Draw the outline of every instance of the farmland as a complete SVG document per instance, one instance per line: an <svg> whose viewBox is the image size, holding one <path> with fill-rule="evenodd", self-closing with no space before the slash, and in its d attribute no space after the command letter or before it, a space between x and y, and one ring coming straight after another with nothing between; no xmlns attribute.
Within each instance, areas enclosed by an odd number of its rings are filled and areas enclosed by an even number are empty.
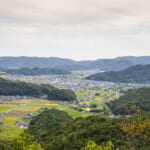
<svg viewBox="0 0 150 150"><path fill-rule="evenodd" d="M53 85L59 88L72 89L75 93L77 97L77 101L71 101L69 102L65 101L61 101L40 99L36 99L32 97L30 98L21 98L19 99L15 97L10 100L2 100L5 99L10 99L10 97L6 97L0 96L0 102L5 102L0 105L0 119L3 123L1 130L0 136L0 140L8 139L12 140L17 137L24 131L24 128L28 128L29 123L33 117L37 116L40 113L47 108L48 109L54 108L60 110L67 112L74 119L78 117L85 117L89 115L95 115L99 114L104 115L111 115L112 113L108 106L106 104L107 102L112 101L116 99L120 96L121 92L120 91L127 90L133 87L124 84L106 83L105 82L89 81L83 80L81 74L80 77L76 79L72 77L68 78L64 78L56 76L43 76L35 77L29 76L31 77L5 76L8 78L14 80L22 80L27 82L38 83L53 83Z"/></svg>
<svg viewBox="0 0 150 150"><path fill-rule="evenodd" d="M119 96L119 90L117 93L116 90L109 90L102 88L100 88L95 90L91 90L81 89L80 91L76 92L77 97L78 101L78 107L80 107L84 110L91 112L99 113L103 115L106 114L104 115L108 114L106 115L111 115L111 111L110 111L105 103L109 101L111 101L117 99Z"/></svg>
<svg viewBox="0 0 150 150"><path fill-rule="evenodd" d="M29 114L34 114L35 112L38 114L46 108L53 108L63 110L67 112L68 114L74 118L81 116L86 116L90 114L86 112L80 112L75 110L71 108L72 106L71 104L67 104L62 102L55 101L51 101L40 99L18 99L20 100L9 101L9 103L3 104L0 105L0 110L3 115L2 114L2 118L1 118L4 124L2 128L2 132L0 134L0 139L2 140L7 139L12 140L17 137L18 137L19 134L23 132L24 128L27 127L28 123L30 122L31 118L26 119L26 118L23 117ZM17 120L18 121L22 121L23 122L19 125L16 125Z"/></svg>
<svg viewBox="0 0 150 150"><path fill-rule="evenodd" d="M102 90L88 90L80 89L82 90L76 93L76 95L81 97L82 101L79 101L74 104L69 103L65 102L50 100L52 101L41 99L19 99L8 101L4 104L0 104L0 112L3 114L1 118L4 124L2 128L2 132L0 134L0 139L7 139L12 140L17 137L18 137L19 134L23 132L24 128L28 127L29 122L32 118L26 118L24 117L30 114L38 114L46 108L53 108L65 111L66 112L71 116L74 118L82 116L85 117L89 115L98 114L90 111L91 110L90 106L84 105L87 104L91 104L89 105L95 104L97 105L95 109L101 109L103 112L105 99L106 95L108 97L114 93ZM87 102L84 101L84 97L88 97L89 93L90 94L94 97L90 102L90 98ZM16 121L17 122L22 122L18 125L16 125Z"/></svg>

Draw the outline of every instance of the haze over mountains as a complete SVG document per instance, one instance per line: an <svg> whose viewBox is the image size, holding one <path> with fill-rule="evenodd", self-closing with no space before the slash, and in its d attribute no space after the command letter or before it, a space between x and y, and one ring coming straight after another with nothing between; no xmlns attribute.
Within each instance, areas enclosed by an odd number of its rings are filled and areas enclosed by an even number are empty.
<svg viewBox="0 0 150 150"><path fill-rule="evenodd" d="M70 74L71 72L61 69L53 68L41 68L35 67L37 68L26 68L14 69L0 68L1 73L4 74L19 75L33 76L36 75L54 75L52 74L59 75Z"/></svg>
<svg viewBox="0 0 150 150"><path fill-rule="evenodd" d="M125 57L119 57L112 59L101 59L90 61L77 61L69 59L66 59L54 57L44 58L46 57L0 57L0 67L9 68L25 68L23 67L30 68L38 67L41 68L58 68L72 70L78 70L99 69L104 71L117 70L121 70L129 67L134 65L141 64L150 64L150 56L135 57L131 56L127 56Z"/></svg>
<svg viewBox="0 0 150 150"><path fill-rule="evenodd" d="M150 150L150 20L150 0L82 0L0 0L0 106L0 150Z"/></svg>

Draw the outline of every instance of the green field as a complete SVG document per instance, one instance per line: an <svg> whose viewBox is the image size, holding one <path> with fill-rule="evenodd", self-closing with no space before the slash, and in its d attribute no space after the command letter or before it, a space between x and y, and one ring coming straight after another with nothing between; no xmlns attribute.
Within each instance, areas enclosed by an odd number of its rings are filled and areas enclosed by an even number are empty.
<svg viewBox="0 0 150 150"><path fill-rule="evenodd" d="M78 92L76 92L76 95L80 98L80 102L77 104L85 110L87 111L94 110L101 110L101 113L100 114L104 115L104 110L106 115L107 114L111 115L111 111L110 110L105 103L116 99L119 97L119 91L116 95L117 88L117 86L115 89L111 89L111 90L104 89L90 90L82 89ZM95 106L96 107L92 107L94 104ZM92 100L91 98L92 96ZM90 107L91 105L91 108Z"/></svg>
<svg viewBox="0 0 150 150"><path fill-rule="evenodd" d="M15 125L15 124L18 119L17 118L13 118L3 117L3 121L6 125L10 126Z"/></svg>
<svg viewBox="0 0 150 150"><path fill-rule="evenodd" d="M1 128L2 132L0 132L0 140L6 140L4 139L8 140L12 140L18 137L23 131L24 130L19 128L21 127L15 126L11 126L9 127L5 127Z"/></svg>
<svg viewBox="0 0 150 150"><path fill-rule="evenodd" d="M96 104L96 105L100 102L97 100L93 101L91 101L90 104Z"/></svg>
<svg viewBox="0 0 150 150"><path fill-rule="evenodd" d="M27 123L32 119L24 119L23 117L28 114L30 113L39 112L39 113L44 110L40 108L42 108L49 107L58 109L63 110L68 113L68 114L74 118L81 116L86 116L90 114L86 113L85 113L77 111L71 108L74 107L70 104L65 103L60 101L51 101L39 99L19 99L21 100L17 100L9 102L9 104L1 104L0 107L0 112L3 112L11 109L11 111L5 114L4 115L2 119L5 125L9 126L7 127L3 127L1 128L2 132L0 134L0 139L8 139L12 140L17 137L21 132L22 134L23 129L22 128L21 130L19 126L15 126L16 121L21 120L26 124Z"/></svg>
<svg viewBox="0 0 150 150"><path fill-rule="evenodd" d="M70 109L64 109L64 111L68 113L68 114L74 118L87 116L90 115L90 114L77 111Z"/></svg>
<svg viewBox="0 0 150 150"><path fill-rule="evenodd" d="M90 110L93 109L98 109L103 111L104 107L111 115L111 113L109 109L105 104L105 102L110 101L115 98L116 98L116 95L112 92L100 89L98 90L86 90L80 89L82 90L76 93L76 94L82 98L83 97L87 96L87 97L92 95L93 96L93 100L91 101L83 101L83 106L78 103L74 104L74 105L60 101L54 101L39 99L22 99L10 101L8 104L0 104L0 112L11 110L11 111L5 114L4 115L2 119L6 126L7 125L9 126L7 127L2 127L2 131L0 134L0 139L5 139L3 138L11 139L11 140L15 138L21 133L22 133L23 129L19 129L21 128L19 126L15 126L16 121L21 120L26 124L26 123L30 122L31 119L24 119L24 116L30 113L34 113L35 112L39 113L44 110L43 108L49 107L54 108L65 111L66 112L71 116L74 118L80 117L80 116L84 117L90 115L97 114L99 113L91 113ZM91 108L87 105L86 107L84 104L95 104L98 106L95 108ZM98 114L104 114L102 113L104 112L100 113Z"/></svg>
<svg viewBox="0 0 150 150"><path fill-rule="evenodd" d="M76 92L76 95L79 96L86 96L91 94L92 95L98 98L101 98L105 96L110 94L112 92L101 90L102 89L98 90L88 90L82 89L78 92ZM100 94L98 96L95 94Z"/></svg>
<svg viewBox="0 0 150 150"><path fill-rule="evenodd" d="M17 120L21 120L25 122L26 123L30 121L32 119L24 119L23 117L28 114L31 113L38 111L40 111L40 109L45 107L60 108L64 109L64 106L62 106L53 102L53 101L44 100L36 99L34 100L30 99L19 99L21 100L10 101L9 104L0 104L0 112L4 112L10 110L12 110L4 115L2 119L5 125L9 126L7 127L3 127L1 128L0 139L11 139L11 140L17 137L23 130L22 128L21 130L19 126L15 126L15 124Z"/></svg>
<svg viewBox="0 0 150 150"><path fill-rule="evenodd" d="M11 109L16 107L16 105L12 104L0 104L0 112L4 112L10 110L11 110Z"/></svg>

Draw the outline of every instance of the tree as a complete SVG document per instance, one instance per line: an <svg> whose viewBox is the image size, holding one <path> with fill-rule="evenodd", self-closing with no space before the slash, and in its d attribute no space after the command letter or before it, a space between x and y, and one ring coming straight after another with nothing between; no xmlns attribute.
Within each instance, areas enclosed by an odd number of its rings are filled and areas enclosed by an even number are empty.
<svg viewBox="0 0 150 150"><path fill-rule="evenodd" d="M34 137L29 134L25 133L28 131L25 131L24 133L19 136L19 138L15 139L13 143L13 150L42 150L41 145L40 147L40 143L39 145L35 140Z"/></svg>
<svg viewBox="0 0 150 150"><path fill-rule="evenodd" d="M130 150L144 150L148 144L149 142L150 144L150 121L148 120L143 119L142 114L141 116L141 111L140 109L136 107L137 108L136 113L135 115L129 116L131 117L127 120L126 118L121 124L122 128L126 133L127 140L128 142L128 146ZM130 108L132 112L132 108L135 109L135 106L131 107ZM127 111L130 112L130 110Z"/></svg>
<svg viewBox="0 0 150 150"><path fill-rule="evenodd" d="M83 148L80 149L83 150L118 150L120 149L116 148L115 147L112 143L111 141L107 142L106 144L104 143L103 142L101 146L99 146L93 141L89 141L87 144L87 146Z"/></svg>

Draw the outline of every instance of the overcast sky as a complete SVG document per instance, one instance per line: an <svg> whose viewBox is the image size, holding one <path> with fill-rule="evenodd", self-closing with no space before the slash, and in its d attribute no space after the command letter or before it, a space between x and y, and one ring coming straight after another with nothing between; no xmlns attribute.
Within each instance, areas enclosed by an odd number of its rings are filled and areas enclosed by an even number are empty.
<svg viewBox="0 0 150 150"><path fill-rule="evenodd" d="M53 56L57 57L70 58L78 60L105 58L110 58L120 56L134 55L137 56L150 55L150 0L0 0L0 56L40 56L48 57Z"/></svg>

